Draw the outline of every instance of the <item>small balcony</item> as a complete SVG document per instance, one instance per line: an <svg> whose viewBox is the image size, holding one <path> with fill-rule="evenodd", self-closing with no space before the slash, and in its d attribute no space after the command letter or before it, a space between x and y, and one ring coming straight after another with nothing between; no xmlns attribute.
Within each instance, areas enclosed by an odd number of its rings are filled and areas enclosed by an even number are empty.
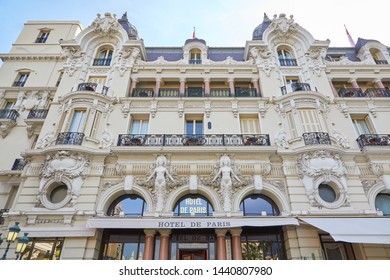
<svg viewBox="0 0 390 280"><path fill-rule="evenodd" d="M356 140L360 148L362 149L366 146L390 146L390 134L362 134Z"/></svg>
<svg viewBox="0 0 390 280"><path fill-rule="evenodd" d="M178 97L180 96L180 92L179 88L160 88L159 90L158 97Z"/></svg>
<svg viewBox="0 0 390 280"><path fill-rule="evenodd" d="M99 59L94 59L93 64L93 66L110 66L111 62L111 58L103 59L97 58Z"/></svg>
<svg viewBox="0 0 390 280"><path fill-rule="evenodd" d="M26 164L26 163L25 159L18 158L20 159L15 159L15 160L11 169L13 171L19 171L23 170Z"/></svg>
<svg viewBox="0 0 390 280"><path fill-rule="evenodd" d="M269 134L255 134L251 135L243 134L217 134L211 135L199 134L193 135L169 134L158 134L160 135L152 134L145 135L135 134L120 134L118 138L117 146L270 146Z"/></svg>
<svg viewBox="0 0 390 280"><path fill-rule="evenodd" d="M31 109L29 113L27 119L45 119L47 115L48 111L48 109Z"/></svg>
<svg viewBox="0 0 390 280"><path fill-rule="evenodd" d="M298 66L297 64L297 60L295 59L279 59L280 66Z"/></svg>
<svg viewBox="0 0 390 280"><path fill-rule="evenodd" d="M382 88L368 88L364 91L364 95L370 97L390 97L390 91L388 89Z"/></svg>
<svg viewBox="0 0 390 280"><path fill-rule="evenodd" d="M100 84L96 83L79 83L77 87L77 91L89 91L93 92L100 93L103 95L107 95L108 90L109 88Z"/></svg>
<svg viewBox="0 0 390 280"><path fill-rule="evenodd" d="M289 93L300 91L311 91L311 89L310 84L306 83L302 83L295 82L288 84L285 86L281 87L282 96L283 95L285 95Z"/></svg>
<svg viewBox="0 0 390 280"><path fill-rule="evenodd" d="M19 117L19 113L14 109L0 109L0 119L9 120L14 122L15 124L18 117Z"/></svg>
<svg viewBox="0 0 390 280"><path fill-rule="evenodd" d="M237 88L239 87L235 88L235 97L258 97L258 93L256 89L254 88Z"/></svg>
<svg viewBox="0 0 390 280"><path fill-rule="evenodd" d="M361 89L359 88L340 88L338 92L339 97L347 97L345 98L354 97L365 97L365 95Z"/></svg>
<svg viewBox="0 0 390 280"><path fill-rule="evenodd" d="M388 63L388 61L386 60L380 60L374 59L375 63L379 65L389 64Z"/></svg>
<svg viewBox="0 0 390 280"><path fill-rule="evenodd" d="M331 145L331 141L328 133L320 132L312 132L308 133L304 133L302 136L306 145Z"/></svg>
<svg viewBox="0 0 390 280"><path fill-rule="evenodd" d="M187 88L185 92L185 97L203 97L204 95L204 89L202 88Z"/></svg>
<svg viewBox="0 0 390 280"><path fill-rule="evenodd" d="M154 89L152 88L133 88L131 96L134 97L153 97L154 95Z"/></svg>
<svg viewBox="0 0 390 280"><path fill-rule="evenodd" d="M84 133L74 132L62 132L64 133L59 133L55 144L58 145L81 145L84 137Z"/></svg>
<svg viewBox="0 0 390 280"><path fill-rule="evenodd" d="M189 64L202 64L202 60L200 59L189 59Z"/></svg>

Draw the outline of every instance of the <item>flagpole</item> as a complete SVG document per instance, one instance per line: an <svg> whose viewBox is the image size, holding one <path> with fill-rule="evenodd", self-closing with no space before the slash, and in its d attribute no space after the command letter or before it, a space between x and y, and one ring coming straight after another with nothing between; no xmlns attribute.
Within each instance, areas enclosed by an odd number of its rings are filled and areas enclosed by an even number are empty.
<svg viewBox="0 0 390 280"><path fill-rule="evenodd" d="M355 47L356 44L355 43L353 39L352 38L352 37L348 31L348 30L345 24L344 25L348 39L351 46L351 47Z"/></svg>

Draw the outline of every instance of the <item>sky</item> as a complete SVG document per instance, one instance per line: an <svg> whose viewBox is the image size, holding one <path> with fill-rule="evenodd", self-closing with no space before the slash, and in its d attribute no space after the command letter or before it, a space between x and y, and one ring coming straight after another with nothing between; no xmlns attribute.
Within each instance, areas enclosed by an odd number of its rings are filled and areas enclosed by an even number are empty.
<svg viewBox="0 0 390 280"><path fill-rule="evenodd" d="M25 23L29 20L78 20L86 29L96 17L97 13L111 12L119 18L127 11L130 23L136 26L139 35L144 41L146 47L182 47L186 39L192 37L193 28L196 27L196 37L206 40L207 45L211 47L244 47L247 40L251 40L253 30L262 22L264 11L271 18L276 14L284 13L288 16L293 15L296 22L311 33L315 39L322 40L331 39L330 47L350 47L344 26L345 24L356 43L358 37L377 40L386 45L390 46L390 38L388 28L388 17L390 2L386 0L375 0L371 5L368 1L356 0L324 0L320 1L296 0L198 0L194 1L178 0L68 0L64 1L46 0L0 0L0 21L2 25L0 29L0 53L8 53Z"/></svg>

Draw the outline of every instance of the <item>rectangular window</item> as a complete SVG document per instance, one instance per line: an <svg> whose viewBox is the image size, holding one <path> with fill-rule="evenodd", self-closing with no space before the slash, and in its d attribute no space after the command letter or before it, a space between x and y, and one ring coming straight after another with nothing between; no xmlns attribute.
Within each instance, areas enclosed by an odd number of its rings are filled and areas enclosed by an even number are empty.
<svg viewBox="0 0 390 280"><path fill-rule="evenodd" d="M86 111L84 110L75 110L73 115L72 120L70 124L68 132L79 132L77 133L83 132L85 122L86 118Z"/></svg>
<svg viewBox="0 0 390 280"><path fill-rule="evenodd" d="M306 109L302 110L299 110L299 115L303 130L304 133L313 132L322 132L318 117L316 110L312 109Z"/></svg>
<svg viewBox="0 0 390 280"><path fill-rule="evenodd" d="M38 36L35 42L36 43L45 43L50 33L50 31L41 31Z"/></svg>
<svg viewBox="0 0 390 280"><path fill-rule="evenodd" d="M25 84L29 76L29 73L19 73L13 85L15 87L24 87Z"/></svg>
<svg viewBox="0 0 390 280"><path fill-rule="evenodd" d="M106 77L104 76L90 76L88 80L89 83L95 83L103 85L105 85L106 81Z"/></svg>
<svg viewBox="0 0 390 280"><path fill-rule="evenodd" d="M186 135L202 135L203 133L203 121L199 119L187 119L186 122Z"/></svg>
<svg viewBox="0 0 390 280"><path fill-rule="evenodd" d="M297 130L295 125L294 116L293 118L293 114L291 111L286 113L286 116L290 130L291 136L292 138L296 138L298 137Z"/></svg>
<svg viewBox="0 0 390 280"><path fill-rule="evenodd" d="M148 132L149 121L146 119L133 119L131 126L131 134L136 135L146 135Z"/></svg>
<svg viewBox="0 0 390 280"><path fill-rule="evenodd" d="M363 134L375 134L375 132L371 124L368 116L367 115L365 116L351 116L351 117L356 135L359 136Z"/></svg>
<svg viewBox="0 0 390 280"><path fill-rule="evenodd" d="M240 117L241 133L244 134L259 134L260 132L259 121L257 117L241 116Z"/></svg>
<svg viewBox="0 0 390 280"><path fill-rule="evenodd" d="M63 238L49 239L44 239L32 238L28 244L21 257L22 260L59 260L61 255L64 240Z"/></svg>

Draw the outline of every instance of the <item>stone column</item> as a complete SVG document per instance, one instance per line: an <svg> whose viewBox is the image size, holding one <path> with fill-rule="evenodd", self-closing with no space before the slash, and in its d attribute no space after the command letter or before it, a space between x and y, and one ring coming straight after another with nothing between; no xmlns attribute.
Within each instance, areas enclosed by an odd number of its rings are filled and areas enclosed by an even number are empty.
<svg viewBox="0 0 390 280"><path fill-rule="evenodd" d="M233 260L242 260L242 254L241 239L241 235L242 229L240 228L234 228L229 230L232 236L232 246L233 256Z"/></svg>
<svg viewBox="0 0 390 280"><path fill-rule="evenodd" d="M217 237L217 259L220 260L225 260L227 259L226 254L226 238L225 236L227 232L227 229L217 229L215 230Z"/></svg>
<svg viewBox="0 0 390 280"><path fill-rule="evenodd" d="M185 85L186 79L184 78L180 78L180 90L179 88L180 93L180 97L183 97L185 94Z"/></svg>
<svg viewBox="0 0 390 280"><path fill-rule="evenodd" d="M154 238L156 231L152 229L146 229L144 230L145 236L145 243L144 256L144 260L153 260L154 246Z"/></svg>
<svg viewBox="0 0 390 280"><path fill-rule="evenodd" d="M234 78L229 78L228 81L229 86L231 94L233 95L231 96L235 96L235 91L234 82Z"/></svg>
<svg viewBox="0 0 390 280"><path fill-rule="evenodd" d="M252 79L253 88L255 88L257 92L258 96L260 96L260 92L259 83L257 78L253 78L255 79Z"/></svg>
<svg viewBox="0 0 390 280"><path fill-rule="evenodd" d="M154 96L157 97L158 95L161 84L161 80L163 80L159 77L156 77L156 82Z"/></svg>
<svg viewBox="0 0 390 280"><path fill-rule="evenodd" d="M172 230L159 230L160 234L160 247L159 256L159 260L168 260L169 248L169 238L171 231Z"/></svg>
<svg viewBox="0 0 390 280"><path fill-rule="evenodd" d="M135 89L137 84L138 80L139 79L136 78L132 79L130 90L129 96L132 96L133 89Z"/></svg>
<svg viewBox="0 0 390 280"><path fill-rule="evenodd" d="M377 88L379 88L384 89L385 87L380 79L376 79L373 81Z"/></svg>
<svg viewBox="0 0 390 280"><path fill-rule="evenodd" d="M358 89L360 88L356 80L354 79L350 79L349 82L350 83L352 84L353 88Z"/></svg>
<svg viewBox="0 0 390 280"><path fill-rule="evenodd" d="M204 79L205 91L205 95L206 97L210 96L210 79L209 77L205 77Z"/></svg>

